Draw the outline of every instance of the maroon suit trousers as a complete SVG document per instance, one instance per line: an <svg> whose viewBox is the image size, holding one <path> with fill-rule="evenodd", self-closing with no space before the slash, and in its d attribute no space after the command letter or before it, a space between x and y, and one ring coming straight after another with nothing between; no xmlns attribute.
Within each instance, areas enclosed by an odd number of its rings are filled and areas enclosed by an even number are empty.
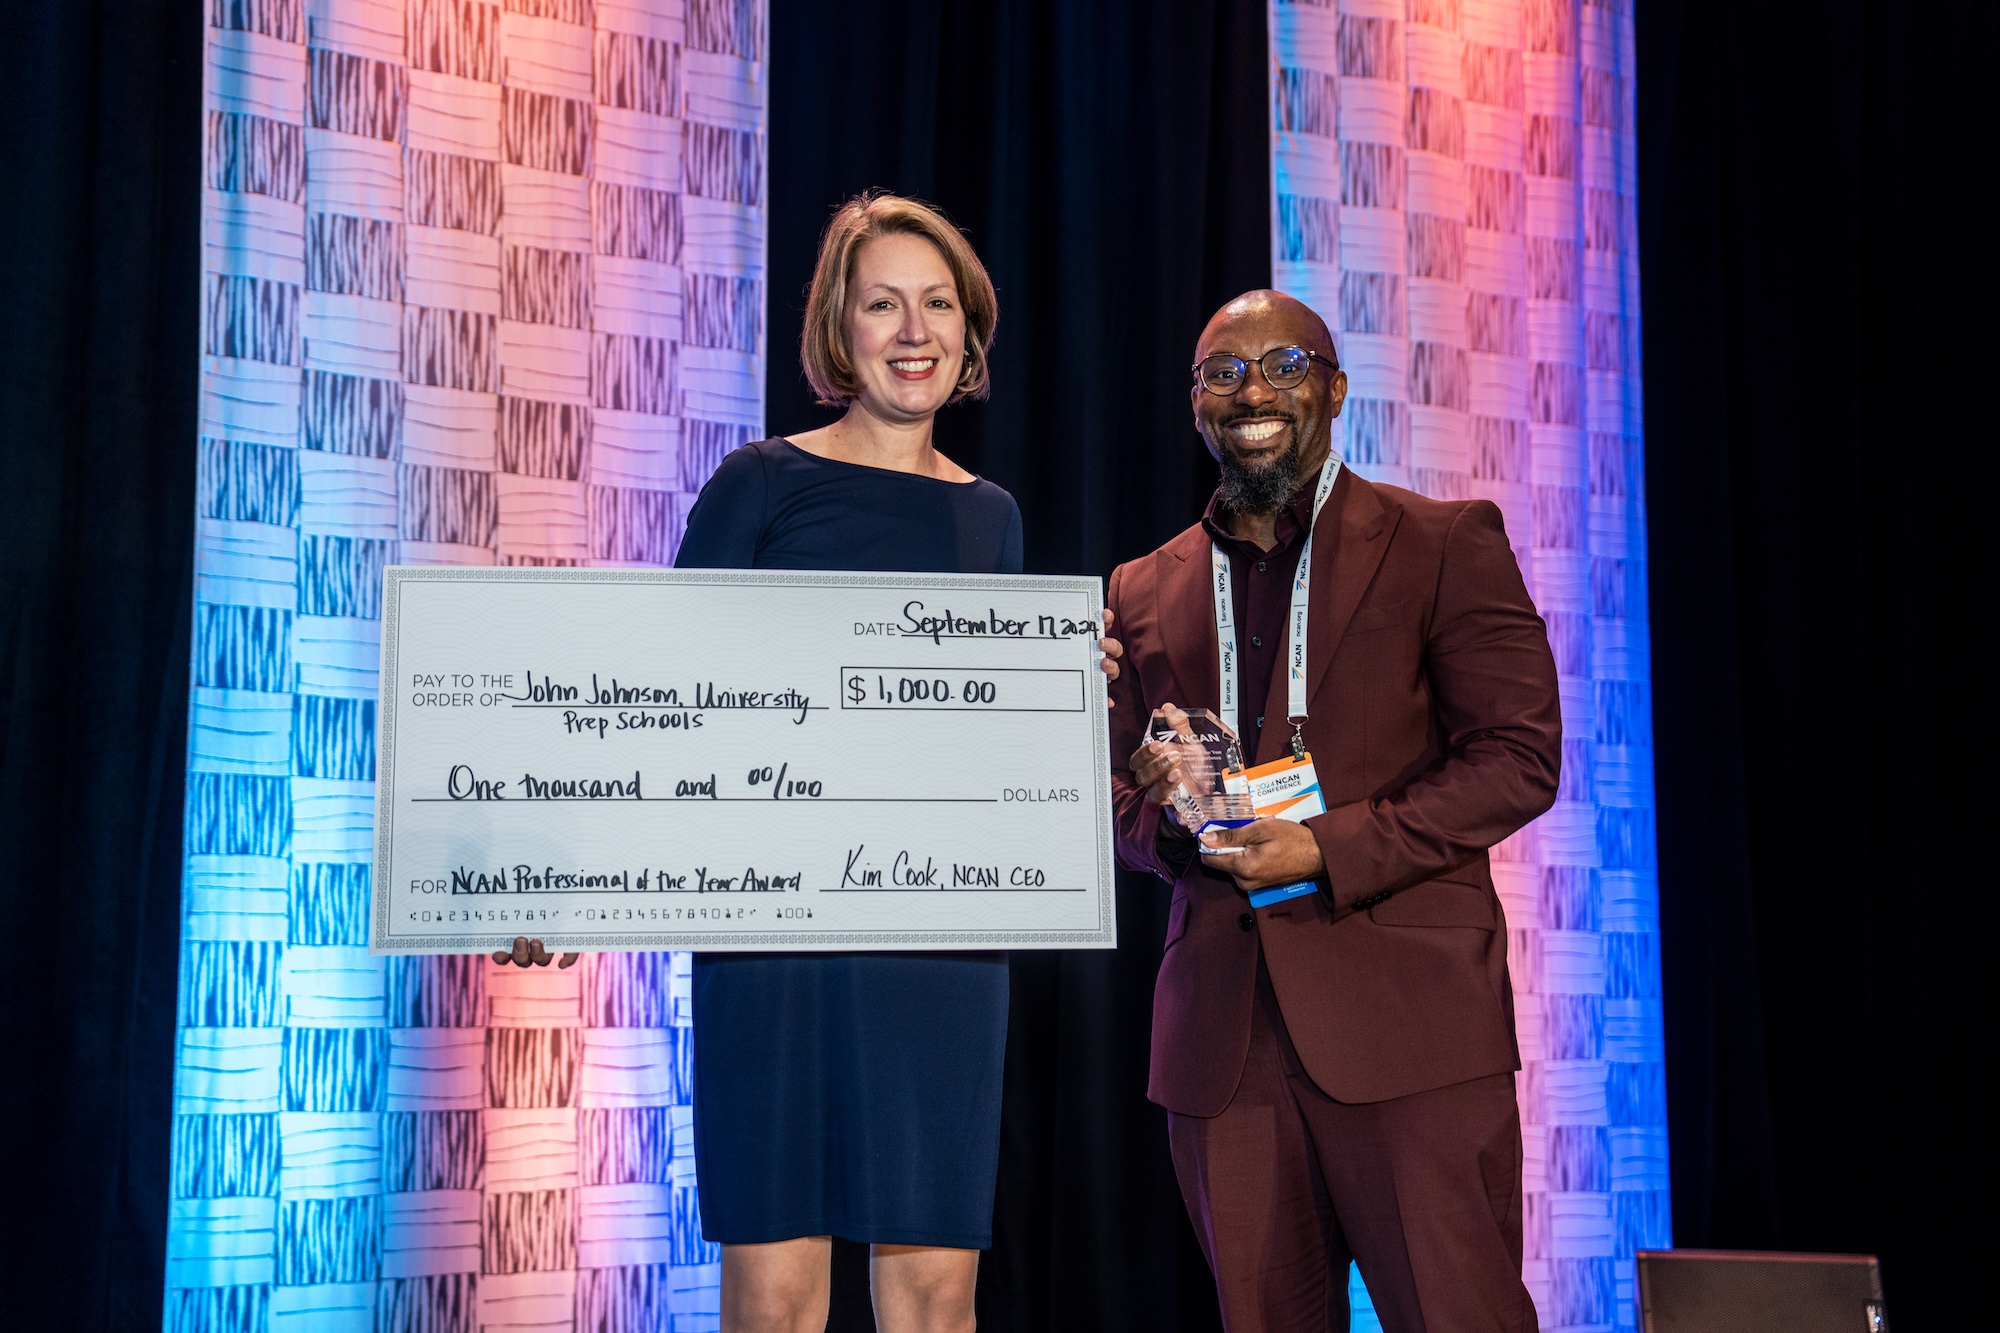
<svg viewBox="0 0 2000 1333"><path fill-rule="evenodd" d="M1214 1274L1227 1333L1347 1333L1347 1263L1356 1261L1386 1333L1537 1333L1537 1316L1522 1278L1522 1145L1513 1074L1502 1073L1375 1103L1345 1104L1325 1096L1305 1072L1293 1048L1260 955L1248 1056L1240 1083L1225 1110L1209 1118L1169 1113L1171 1150L1184 1199Z"/></svg>

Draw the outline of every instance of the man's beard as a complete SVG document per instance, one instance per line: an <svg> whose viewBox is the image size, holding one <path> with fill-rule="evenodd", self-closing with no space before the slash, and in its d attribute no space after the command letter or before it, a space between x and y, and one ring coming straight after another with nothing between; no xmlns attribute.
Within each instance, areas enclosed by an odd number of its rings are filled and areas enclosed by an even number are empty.
<svg viewBox="0 0 2000 1333"><path fill-rule="evenodd" d="M1296 418L1288 419L1290 442L1282 454L1263 462L1248 463L1239 457L1225 424L1209 437L1218 454L1220 468L1219 491L1221 501L1229 511L1239 514L1271 514L1281 508L1298 487L1301 472L1302 432Z"/></svg>

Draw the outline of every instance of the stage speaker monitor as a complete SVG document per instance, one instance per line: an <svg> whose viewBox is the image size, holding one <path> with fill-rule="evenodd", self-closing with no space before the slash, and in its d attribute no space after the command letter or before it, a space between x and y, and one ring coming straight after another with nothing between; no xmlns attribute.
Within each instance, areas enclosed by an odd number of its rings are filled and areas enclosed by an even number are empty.
<svg viewBox="0 0 2000 1333"><path fill-rule="evenodd" d="M1878 1262L1874 1256L1707 1250L1640 1250L1636 1256L1643 1333L1888 1333Z"/></svg>

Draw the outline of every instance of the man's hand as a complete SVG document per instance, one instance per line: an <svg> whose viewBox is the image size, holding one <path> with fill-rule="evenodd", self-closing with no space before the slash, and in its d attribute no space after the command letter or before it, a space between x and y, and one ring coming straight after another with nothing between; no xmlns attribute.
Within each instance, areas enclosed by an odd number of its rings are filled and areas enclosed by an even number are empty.
<svg viewBox="0 0 2000 1333"><path fill-rule="evenodd" d="M1146 790L1145 799L1148 805L1165 807L1168 820L1175 829L1181 827L1178 814L1171 802L1173 791L1184 783L1185 777L1178 765L1178 757L1172 749L1158 741L1147 740L1130 757L1129 766L1138 785ZM1153 713L1154 720L1162 721L1176 733L1183 736L1192 735L1186 712L1169 702Z"/></svg>
<svg viewBox="0 0 2000 1333"><path fill-rule="evenodd" d="M1103 612L1105 634L1100 636L1098 644L1101 655L1098 664L1105 675L1107 685L1120 677L1120 660L1123 655L1122 642L1107 635L1113 624L1114 613L1107 607ZM1107 697L1107 707L1115 707L1115 698Z"/></svg>
<svg viewBox="0 0 2000 1333"><path fill-rule="evenodd" d="M554 957L545 947L542 940L517 936L511 952L504 950L495 951L492 958L495 963L501 965L513 964L520 967L546 967ZM567 969L578 961L580 953L570 952L562 955L558 965L559 969Z"/></svg>
<svg viewBox="0 0 2000 1333"><path fill-rule="evenodd" d="M1262 816L1246 827L1210 830L1199 837L1206 867L1230 874L1244 892L1305 881L1324 873L1325 865L1315 837L1301 822ZM1211 854L1216 848L1238 848L1242 851Z"/></svg>

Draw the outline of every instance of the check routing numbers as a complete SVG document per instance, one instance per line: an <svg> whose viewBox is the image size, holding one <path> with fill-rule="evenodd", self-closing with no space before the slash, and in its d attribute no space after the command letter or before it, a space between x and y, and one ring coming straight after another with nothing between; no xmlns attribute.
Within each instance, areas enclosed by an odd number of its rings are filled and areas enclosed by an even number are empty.
<svg viewBox="0 0 2000 1333"><path fill-rule="evenodd" d="M475 952L529 933L558 948L708 950L1101 947L1114 943L1106 712L1096 644L1103 627L1097 579L709 571L394 568L386 580L380 715L373 946L379 952Z"/></svg>

